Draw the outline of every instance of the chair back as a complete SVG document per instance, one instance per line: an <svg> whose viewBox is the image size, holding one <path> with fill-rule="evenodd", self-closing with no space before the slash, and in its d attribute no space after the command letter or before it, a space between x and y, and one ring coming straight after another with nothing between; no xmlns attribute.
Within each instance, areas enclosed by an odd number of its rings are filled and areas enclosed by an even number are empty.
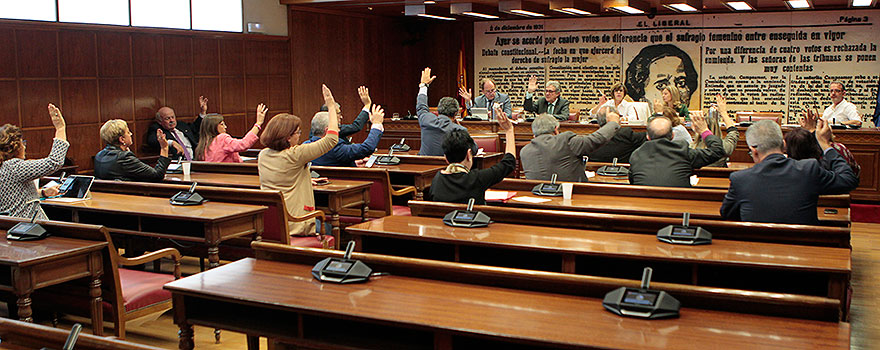
<svg viewBox="0 0 880 350"><path fill-rule="evenodd" d="M392 189L388 170L383 168L363 168L343 167L313 166L310 168L327 178L366 181L371 182L370 191L370 201L368 207L367 217L380 217L392 215L393 206L392 205L391 193Z"/></svg>
<svg viewBox="0 0 880 350"><path fill-rule="evenodd" d="M472 136L478 148L483 148L484 152L489 153L500 152L500 139L499 135L495 134L474 134Z"/></svg>

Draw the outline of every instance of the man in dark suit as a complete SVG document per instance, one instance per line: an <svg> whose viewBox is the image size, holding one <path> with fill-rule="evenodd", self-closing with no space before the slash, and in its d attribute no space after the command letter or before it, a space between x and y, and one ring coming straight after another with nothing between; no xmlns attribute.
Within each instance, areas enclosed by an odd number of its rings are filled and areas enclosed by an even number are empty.
<svg viewBox="0 0 880 350"><path fill-rule="evenodd" d="M352 135L362 130L367 121L370 117L371 98L370 97L368 88L364 86L360 86L358 89L359 96L364 104L364 106L355 119L351 124L342 124L343 117L341 107L337 102L336 108L339 124L339 144L351 144L351 135ZM321 107L320 112L328 112L329 110L326 104ZM310 138L315 137L314 130L310 134Z"/></svg>
<svg viewBox="0 0 880 350"><path fill-rule="evenodd" d="M656 117L649 121L647 127L647 141L631 154L630 183L638 185L666 186L675 187L691 187L690 178L694 170L715 162L725 155L721 140L710 132L705 120L701 115L692 117L694 131L703 138L707 145L705 149L692 149L685 141L673 141L672 124L670 120L664 117Z"/></svg>
<svg viewBox="0 0 880 350"><path fill-rule="evenodd" d="M421 143L418 155L439 156L445 155L443 147L443 141L447 134L455 130L462 130L467 131L467 129L457 123L453 120L459 109L459 103L452 97L444 97L440 99L437 109L438 115L431 112L427 103L428 99L427 94L429 85L437 77L431 75L431 68L425 68L421 74L419 88L419 92L417 98L416 110L421 131Z"/></svg>
<svg viewBox="0 0 880 350"><path fill-rule="evenodd" d="M625 163L629 163L631 154L646 141L647 132L634 132L630 127L620 127L615 134L613 138L602 146L586 154L590 161L597 162L612 162L614 158L618 158L618 162ZM619 114L616 108L608 106L601 106L596 113L597 119L600 127L605 125L606 121L606 113L613 111L615 113Z"/></svg>
<svg viewBox="0 0 880 350"><path fill-rule="evenodd" d="M501 106L501 110L508 116L512 115L512 105L508 95L497 91L494 81L490 78L484 78L480 80L480 88L482 94L471 101L472 91L466 91L460 87L459 91L459 95L465 99L465 104L469 113L471 108L487 108L490 120L494 120L493 114L494 110L494 105L497 104Z"/></svg>
<svg viewBox="0 0 880 350"><path fill-rule="evenodd" d="M815 159L794 160L783 155L784 142L780 126L770 120L760 120L746 130L746 141L752 157L756 164L750 168L732 173L730 177L730 187L722 203L721 214L725 219L745 221L818 225L817 205L818 195L847 193L858 186L858 179L846 162L831 145L831 128L825 120L818 119L817 123L816 138L824 152L821 162Z"/></svg>
<svg viewBox="0 0 880 350"><path fill-rule="evenodd" d="M569 119L569 101L561 97L562 90L560 84L555 81L547 81L545 89L545 95L537 100L537 102L533 101L534 95L538 86L536 76L532 76L528 82L527 91L523 107L525 111L540 114L548 113L554 116L558 121L564 121Z"/></svg>
<svg viewBox="0 0 880 350"><path fill-rule="evenodd" d="M557 181L580 182L587 182L583 155L599 147L613 137L619 127L619 115L611 111L607 115L608 122L603 127L592 133L584 135L578 135L570 131L559 134L559 121L548 114L542 114L531 123L534 137L529 144L525 145L520 152L522 165L527 179L542 180L550 180L553 174L557 175Z"/></svg>
<svg viewBox="0 0 880 350"><path fill-rule="evenodd" d="M198 144L201 121L207 112L207 107L208 99L203 96L199 96L199 102L201 111L199 115L192 123L180 122L176 121L176 114L172 108L165 106L159 109L156 114L156 119L149 127L147 133L147 145L150 150L154 152L160 152L160 143L157 138L156 130L161 129L167 135L169 150L169 157L173 159L182 157L186 160L193 160L194 151Z"/></svg>

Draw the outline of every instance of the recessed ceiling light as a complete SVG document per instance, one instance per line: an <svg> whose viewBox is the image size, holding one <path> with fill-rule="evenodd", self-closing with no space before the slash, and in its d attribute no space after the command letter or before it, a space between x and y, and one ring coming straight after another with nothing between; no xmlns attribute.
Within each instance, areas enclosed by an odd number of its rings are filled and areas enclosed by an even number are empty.
<svg viewBox="0 0 880 350"><path fill-rule="evenodd" d="M629 6L617 6L615 7L611 7L611 9L621 12L629 14L644 14L645 12L643 10Z"/></svg>
<svg viewBox="0 0 880 350"><path fill-rule="evenodd" d="M425 4L427 5L436 4L436 1L429 0L425 0L424 3Z"/></svg>
<svg viewBox="0 0 880 350"><path fill-rule="evenodd" d="M417 16L429 18L442 20L453 21L456 19L454 18L446 17L433 15L421 13L422 14L417 14Z"/></svg>
<svg viewBox="0 0 880 350"><path fill-rule="evenodd" d="M733 2L724 2L725 5L734 10L739 11L750 11L755 9L748 3L743 1L735 1Z"/></svg>
<svg viewBox="0 0 880 350"><path fill-rule="evenodd" d="M525 10L519 9L510 10L511 13L527 16L536 17L544 17L545 15L543 14Z"/></svg>
<svg viewBox="0 0 880 350"><path fill-rule="evenodd" d="M855 7L867 7L872 6L873 2L873 0L852 0L852 6Z"/></svg>
<svg viewBox="0 0 880 350"><path fill-rule="evenodd" d="M465 11L467 12L462 12L462 15L464 15L481 18L490 19L496 19L500 18L498 16L486 14L475 12Z"/></svg>
<svg viewBox="0 0 880 350"><path fill-rule="evenodd" d="M585 15L590 15L593 13L575 8L567 7L565 8L559 9L559 10L573 14L578 15L582 15L587 16Z"/></svg>
<svg viewBox="0 0 880 350"><path fill-rule="evenodd" d="M679 3L677 4L668 4L664 5L665 7L670 8L676 11L681 12L696 12L699 10L688 4L684 3Z"/></svg>

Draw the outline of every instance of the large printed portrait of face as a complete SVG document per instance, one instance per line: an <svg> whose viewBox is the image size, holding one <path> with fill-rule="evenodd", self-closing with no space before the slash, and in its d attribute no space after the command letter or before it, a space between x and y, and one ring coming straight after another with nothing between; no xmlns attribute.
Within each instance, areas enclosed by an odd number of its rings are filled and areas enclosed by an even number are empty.
<svg viewBox="0 0 880 350"><path fill-rule="evenodd" d="M662 90L671 84L677 87L681 93L681 103L686 106L690 105L691 95L698 89L698 75L688 54L674 45L666 44L658 44L645 47L637 54L629 64L626 73L625 86L631 98L635 101L646 101L650 102L656 99L662 100Z"/></svg>

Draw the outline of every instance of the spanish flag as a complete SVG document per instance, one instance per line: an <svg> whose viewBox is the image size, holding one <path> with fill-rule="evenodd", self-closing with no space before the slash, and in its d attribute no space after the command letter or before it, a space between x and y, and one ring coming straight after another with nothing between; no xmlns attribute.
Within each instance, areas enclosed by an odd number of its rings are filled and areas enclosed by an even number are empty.
<svg viewBox="0 0 880 350"><path fill-rule="evenodd" d="M466 63L464 42L463 33L462 35L461 46L460 48L458 64L458 88L466 91L468 90L467 86ZM460 96L461 102L461 116L462 118L467 116L466 102L464 98Z"/></svg>

